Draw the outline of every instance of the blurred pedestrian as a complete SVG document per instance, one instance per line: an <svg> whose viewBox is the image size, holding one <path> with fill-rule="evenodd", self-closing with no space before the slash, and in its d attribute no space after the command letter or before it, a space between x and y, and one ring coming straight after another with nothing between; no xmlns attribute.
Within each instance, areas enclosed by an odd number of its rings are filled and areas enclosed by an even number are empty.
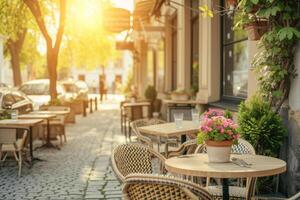
<svg viewBox="0 0 300 200"><path fill-rule="evenodd" d="M107 89L104 77L101 77L100 80L100 84L99 82L100 86L99 84L100 94L100 101L102 102L105 96L105 99L107 99Z"/></svg>

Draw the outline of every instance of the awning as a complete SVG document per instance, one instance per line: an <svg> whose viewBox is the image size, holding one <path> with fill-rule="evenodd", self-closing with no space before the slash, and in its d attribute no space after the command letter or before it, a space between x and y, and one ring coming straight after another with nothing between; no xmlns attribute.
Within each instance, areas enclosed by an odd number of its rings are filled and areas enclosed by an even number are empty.
<svg viewBox="0 0 300 200"><path fill-rule="evenodd" d="M140 0L142 1L138 1L135 5L134 15L134 19L138 20L147 21L148 21L151 15L151 13L156 3L156 0Z"/></svg>
<svg viewBox="0 0 300 200"><path fill-rule="evenodd" d="M129 30L130 28L130 17L131 15L129 11L125 9L112 7L104 10L103 25L105 29L106 30L110 32L117 33L121 32L125 30Z"/></svg>
<svg viewBox="0 0 300 200"><path fill-rule="evenodd" d="M161 31L162 29L162 27L153 27L149 26L150 18L151 16L156 15L157 15L162 4L165 0L140 0L142 1L138 1L135 5L134 15L133 22L133 26L134 30L141 31L139 30L152 31Z"/></svg>

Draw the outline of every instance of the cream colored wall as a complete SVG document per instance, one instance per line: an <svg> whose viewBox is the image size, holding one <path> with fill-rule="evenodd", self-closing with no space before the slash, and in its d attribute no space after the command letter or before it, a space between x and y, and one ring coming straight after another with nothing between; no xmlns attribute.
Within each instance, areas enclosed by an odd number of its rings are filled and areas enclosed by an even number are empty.
<svg viewBox="0 0 300 200"><path fill-rule="evenodd" d="M221 78L220 59L220 31L221 33L220 26L220 20L218 16L211 18L207 18L199 17L199 27L200 31L199 32L199 91L197 95L197 99L205 103L217 101L220 99L220 82ZM219 1L203 0L202 4L207 5L211 7L215 4L219 5Z"/></svg>
<svg viewBox="0 0 300 200"><path fill-rule="evenodd" d="M248 63L249 67L248 72L248 97L249 97L256 93L257 89L258 89L258 85L257 78L256 74L252 65L253 57L254 59L255 54L257 54L259 50L258 47L258 41L249 41L248 39Z"/></svg>
<svg viewBox="0 0 300 200"><path fill-rule="evenodd" d="M178 21L177 27L178 25L177 32L177 45L178 43L177 50L177 89L183 89L187 86L185 84L185 80L187 73L187 72L185 69L185 59L187 59L185 56L185 37L188 37L185 32L185 26L186 20L184 16L185 16L185 11L184 7L180 6L176 6L177 8L177 23ZM177 0L180 4L184 4L184 0Z"/></svg>
<svg viewBox="0 0 300 200"><path fill-rule="evenodd" d="M2 81L3 71L2 71L4 67L3 68L4 64L4 60L3 51L3 47L4 37L0 35L0 82Z"/></svg>

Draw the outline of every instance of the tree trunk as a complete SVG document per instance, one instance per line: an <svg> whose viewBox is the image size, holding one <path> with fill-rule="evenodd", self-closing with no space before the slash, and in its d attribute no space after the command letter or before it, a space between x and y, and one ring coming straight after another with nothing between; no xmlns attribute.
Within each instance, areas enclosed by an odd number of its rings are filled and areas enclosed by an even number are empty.
<svg viewBox="0 0 300 200"><path fill-rule="evenodd" d="M57 85L57 67L56 69L58 56L55 52L55 49L51 48L53 47L49 47L47 51L47 64L49 76L49 90L51 98L51 102L52 101L56 99L57 99L57 89L56 91Z"/></svg>
<svg viewBox="0 0 300 200"><path fill-rule="evenodd" d="M13 45L9 45L9 49L11 57L11 62L12 70L13 74L14 86L20 86L22 83L21 72L20 65L19 52L15 49L13 48L15 47L10 47Z"/></svg>
<svg viewBox="0 0 300 200"><path fill-rule="evenodd" d="M15 86L20 86L22 83L21 71L20 66L20 53L22 49L26 34L27 30L22 30L18 35L18 39L14 41L11 39L8 40L7 44L11 57L11 64L13 73L14 85Z"/></svg>
<svg viewBox="0 0 300 200"><path fill-rule="evenodd" d="M40 1L34 0L23 0L24 2L28 7L33 15L40 30L45 39L47 46L47 65L49 77L49 83L50 81L49 87L51 99L51 101L53 101L57 99L56 83L57 79L57 72L58 56L62 39L64 32L66 13L66 1L68 0L60 0L60 9L59 26L56 35L56 39L53 45L52 41L53 41L50 34L49 33L46 26L39 2Z"/></svg>

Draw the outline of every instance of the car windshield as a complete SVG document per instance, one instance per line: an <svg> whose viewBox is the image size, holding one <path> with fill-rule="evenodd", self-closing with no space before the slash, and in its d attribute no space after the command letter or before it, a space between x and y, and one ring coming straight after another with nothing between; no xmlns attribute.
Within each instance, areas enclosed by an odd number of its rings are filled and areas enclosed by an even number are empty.
<svg viewBox="0 0 300 200"><path fill-rule="evenodd" d="M69 93L76 93L77 91L77 87L73 84L63 84L65 91Z"/></svg>
<svg viewBox="0 0 300 200"><path fill-rule="evenodd" d="M27 95L45 95L49 94L49 85L47 84L28 84L23 86L19 89Z"/></svg>
<svg viewBox="0 0 300 200"><path fill-rule="evenodd" d="M86 83L81 81L77 81L79 82L76 82L76 86L81 89L87 89L88 87Z"/></svg>

